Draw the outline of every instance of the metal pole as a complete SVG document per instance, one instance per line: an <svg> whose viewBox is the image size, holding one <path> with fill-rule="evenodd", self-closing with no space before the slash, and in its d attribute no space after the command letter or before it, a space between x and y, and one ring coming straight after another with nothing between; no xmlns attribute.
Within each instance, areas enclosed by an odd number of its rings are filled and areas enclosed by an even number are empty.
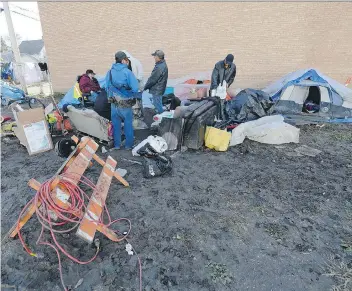
<svg viewBox="0 0 352 291"><path fill-rule="evenodd" d="M19 79L22 89L26 94L28 93L27 88L23 74L23 70L20 53L19 50L15 33L11 16L8 2L3 2L3 6L5 14L7 24L11 43L12 49L14 55L15 61L15 63L18 69L19 75Z"/></svg>

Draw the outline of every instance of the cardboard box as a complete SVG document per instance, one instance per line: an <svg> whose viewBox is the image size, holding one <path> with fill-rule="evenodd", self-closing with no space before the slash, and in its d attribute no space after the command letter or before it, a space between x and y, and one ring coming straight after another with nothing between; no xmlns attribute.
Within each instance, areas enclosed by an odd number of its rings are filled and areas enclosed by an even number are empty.
<svg viewBox="0 0 352 291"><path fill-rule="evenodd" d="M53 149L53 145L47 122L44 113L44 109L39 108L24 110L18 105L14 104L14 106L11 106L12 111L17 124L17 128L14 131L15 134L20 141L20 143L26 147L28 151L29 155L33 155L51 150Z"/></svg>

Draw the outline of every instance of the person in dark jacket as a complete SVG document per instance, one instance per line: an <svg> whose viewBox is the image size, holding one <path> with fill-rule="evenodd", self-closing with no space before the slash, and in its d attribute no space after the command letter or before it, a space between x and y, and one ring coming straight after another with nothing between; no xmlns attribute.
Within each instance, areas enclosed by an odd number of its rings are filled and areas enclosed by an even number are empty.
<svg viewBox="0 0 352 291"><path fill-rule="evenodd" d="M210 90L216 90L219 85L223 83L224 79L226 81L227 85L229 88L234 81L236 74L236 65L232 62L234 61L234 57L232 54L228 54L224 61L220 61L216 63L212 73Z"/></svg>
<svg viewBox="0 0 352 291"><path fill-rule="evenodd" d="M79 79L79 85L81 92L85 94L90 93L90 96L88 96L88 99L93 102L95 102L96 98L97 98L98 94L101 90L100 86L97 80L94 76L95 76L95 73L90 69L86 70L86 74L82 75Z"/></svg>
<svg viewBox="0 0 352 291"><path fill-rule="evenodd" d="M167 84L168 78L168 68L165 60L165 56L164 52L160 50L156 50L152 55L155 59L155 66L147 82L144 87L144 91L149 90L149 94L153 95L152 96L152 103L157 113L162 113L163 111L162 101L162 97L165 92ZM142 98L142 102L145 103Z"/></svg>

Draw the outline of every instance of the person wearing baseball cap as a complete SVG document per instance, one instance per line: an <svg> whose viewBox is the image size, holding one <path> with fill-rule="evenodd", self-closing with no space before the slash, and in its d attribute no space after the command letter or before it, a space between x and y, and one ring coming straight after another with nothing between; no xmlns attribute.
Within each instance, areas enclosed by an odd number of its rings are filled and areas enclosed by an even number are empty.
<svg viewBox="0 0 352 291"><path fill-rule="evenodd" d="M155 66L149 78L144 87L144 91L150 90L148 92L144 92L142 99L143 113L146 123L150 126L153 116L157 113L163 113L162 97L165 92L167 84L168 78L168 68L165 59L165 53L161 50L156 50L152 55L155 60Z"/></svg>
<svg viewBox="0 0 352 291"><path fill-rule="evenodd" d="M105 79L106 82L105 87L108 99L111 101L111 120L113 124L114 149L120 149L121 145L121 128L122 122L124 123L125 145L125 149L132 149L134 143L133 114L132 108L135 98L142 98L138 94L139 86L138 82L132 71L128 68L129 62L127 55L122 51L118 51L115 55L115 62L107 73Z"/></svg>
<svg viewBox="0 0 352 291"><path fill-rule="evenodd" d="M229 88L234 81L236 74L236 66L234 63L234 57L232 54L228 54L225 59L220 61L216 63L212 73L210 90L215 90L220 84L222 85L224 80L226 83Z"/></svg>
<svg viewBox="0 0 352 291"><path fill-rule="evenodd" d="M91 102L95 102L96 98L97 98L98 94L101 90L99 83L95 77L94 76L96 75L93 70L89 69L85 71L87 72L78 78L79 86L79 87L82 93L87 94L91 94L87 97Z"/></svg>

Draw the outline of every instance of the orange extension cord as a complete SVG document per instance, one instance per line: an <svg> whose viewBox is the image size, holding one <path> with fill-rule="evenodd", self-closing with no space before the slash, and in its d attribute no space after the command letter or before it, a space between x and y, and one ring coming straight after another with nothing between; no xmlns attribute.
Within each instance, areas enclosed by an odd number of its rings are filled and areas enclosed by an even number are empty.
<svg viewBox="0 0 352 291"><path fill-rule="evenodd" d="M66 257L79 264L87 264L93 261L98 255L100 248L98 243L97 250L94 256L87 261L82 261L69 254L58 242L56 238L56 234L62 234L70 232L79 226L82 219L74 215L78 209L81 213L85 213L87 208L86 201L89 201L89 196L73 181L77 181L74 174L63 174L49 180L42 184L40 188L35 195L21 211L17 224L18 235L25 250L32 256L38 256L30 250L24 241L19 228L20 219L22 215L33 202L36 207L36 215L42 227L36 245L45 245L49 246L55 250L58 258L61 283L65 291L67 291L63 278L61 260L59 249ZM118 222L125 221L129 224L129 229L127 233L118 240L120 241L125 240L128 242L127 237L131 230L131 223L129 219L125 218L116 219L112 221L106 205L103 205L104 211L99 219L96 223L103 226L109 227ZM51 195L54 181L56 186L66 189L70 199L71 206L68 208L63 208L56 204ZM95 185L87 177L81 176L78 181L95 191ZM45 229L49 230L54 244L41 240ZM138 258L139 266L139 273L140 291L142 291L142 270L141 261L135 250L133 249ZM58 218L57 222L53 222L49 213L54 213ZM104 223L104 212L108 218L108 223ZM73 226L63 230L64 226L69 224ZM42 204L38 208L39 203ZM119 232L115 231L116 235ZM59 181L57 185L57 178ZM93 220L95 218L89 217Z"/></svg>

